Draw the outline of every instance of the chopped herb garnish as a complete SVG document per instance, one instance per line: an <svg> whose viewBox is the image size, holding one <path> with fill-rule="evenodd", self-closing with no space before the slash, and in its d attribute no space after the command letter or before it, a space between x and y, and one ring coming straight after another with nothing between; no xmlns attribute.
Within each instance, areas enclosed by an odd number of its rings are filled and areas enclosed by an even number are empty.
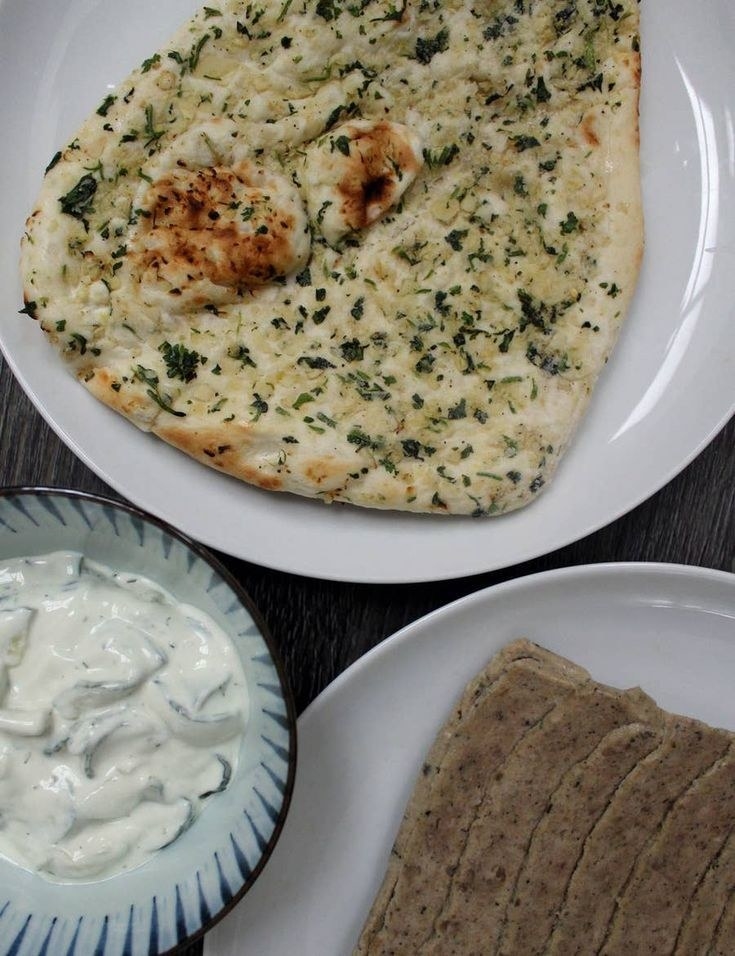
<svg viewBox="0 0 735 956"><path fill-rule="evenodd" d="M142 62L141 68L141 72L145 73L149 72L151 68L159 63L161 59L160 54L156 53L154 55L147 59Z"/></svg>
<svg viewBox="0 0 735 956"><path fill-rule="evenodd" d="M561 233L565 235L571 234L579 229L579 221L574 213L570 211L565 220L559 223Z"/></svg>
<svg viewBox="0 0 735 956"><path fill-rule="evenodd" d="M291 5L292 0L285 0L277 17L275 22L282 22L286 15Z"/></svg>
<svg viewBox="0 0 735 956"><path fill-rule="evenodd" d="M298 358L297 363L299 365L303 365L311 369L320 369L335 368L335 365L325 358L321 356L309 356L303 355Z"/></svg>
<svg viewBox="0 0 735 956"><path fill-rule="evenodd" d="M37 319L37 301L26 301L23 308L19 310L19 314L25 314L34 319ZM57 321L57 331L62 331L63 329L58 328L59 323Z"/></svg>
<svg viewBox="0 0 735 956"><path fill-rule="evenodd" d="M421 64L428 64L436 54L446 51L449 45L449 32L447 28L443 28L432 38L425 38L419 37L416 39L415 52L415 57Z"/></svg>
<svg viewBox="0 0 735 956"><path fill-rule="evenodd" d="M251 356L249 348L242 344L238 344L228 348L227 355L231 358L240 361L242 366L248 366L254 368L258 367Z"/></svg>
<svg viewBox="0 0 735 956"><path fill-rule="evenodd" d="M325 124L324 130L325 132L331 129L339 120L344 113L348 117L352 116L360 110L356 103L353 103L348 106L344 105L344 104L337 107L330 113Z"/></svg>
<svg viewBox="0 0 735 956"><path fill-rule="evenodd" d="M262 415L268 412L269 407L267 402L261 398L261 397L258 393L254 393L254 400L249 406L254 409L253 421L258 421Z"/></svg>
<svg viewBox="0 0 735 956"><path fill-rule="evenodd" d="M165 340L158 348L162 355L166 366L168 378L177 379L188 382L196 378L196 372L201 360L200 354L194 350L190 350L180 343L172 344Z"/></svg>
<svg viewBox="0 0 735 956"><path fill-rule="evenodd" d="M529 149L540 146L540 142L536 137L527 135L519 135L515 136L511 136L510 139L518 152L523 152Z"/></svg>
<svg viewBox="0 0 735 956"><path fill-rule="evenodd" d="M415 364L415 370L420 373L430 372L435 364L435 358L431 355L427 353Z"/></svg>
<svg viewBox="0 0 735 956"><path fill-rule="evenodd" d="M350 156L350 140L346 135L341 135L334 140L334 147L345 156Z"/></svg>
<svg viewBox="0 0 735 956"><path fill-rule="evenodd" d="M340 346L340 351L344 360L350 362L361 361L364 357L365 346L360 343L356 338L343 342Z"/></svg>
<svg viewBox="0 0 735 956"><path fill-rule="evenodd" d="M203 48L211 38L210 33L205 33L194 46L193 46L188 59L189 70L193 73L197 67Z"/></svg>
<svg viewBox="0 0 735 956"><path fill-rule="evenodd" d="M154 122L153 107L151 103L145 106L145 123L144 132L147 138L143 146L147 148L155 143L165 134L165 130L156 130L154 127Z"/></svg>
<svg viewBox="0 0 735 956"><path fill-rule="evenodd" d="M59 199L62 213L68 214L79 220L84 220L85 214L91 210L93 201L97 188L97 180L91 174L85 174L71 190Z"/></svg>
<svg viewBox="0 0 735 956"><path fill-rule="evenodd" d="M603 84L604 78L602 73L598 73L595 77L577 87L577 92L583 92L584 90L591 89L601 92Z"/></svg>
<svg viewBox="0 0 735 956"><path fill-rule="evenodd" d="M52 158L48 164L45 169L45 174L47 173L55 167L61 159L62 155L61 151L57 151Z"/></svg>
<svg viewBox="0 0 735 956"><path fill-rule="evenodd" d="M170 404L170 400L168 396L162 396L159 390L159 380L157 375L153 371L142 366L138 365L133 370L135 378L142 382L148 386L147 394L160 408L177 417L185 417L185 413L174 409Z"/></svg>
<svg viewBox="0 0 735 956"><path fill-rule="evenodd" d="M380 447L380 442L376 442L368 435L359 428L354 428L347 434L347 441L352 444L356 445L358 449L363 448L370 448L374 449Z"/></svg>
<svg viewBox="0 0 735 956"><path fill-rule="evenodd" d="M459 148L454 142L450 145L446 146L439 150L435 150L423 149L422 153L424 161L429 168L436 168L449 165L460 152Z"/></svg>
<svg viewBox="0 0 735 956"><path fill-rule="evenodd" d="M315 13L324 19L328 22L332 21L338 18L342 11L342 8L333 0L318 0L315 9Z"/></svg>
<svg viewBox="0 0 735 956"><path fill-rule="evenodd" d="M538 103L548 102L551 98L551 94L546 86L543 76L539 76L537 80L535 91L535 96Z"/></svg>
<svg viewBox="0 0 735 956"><path fill-rule="evenodd" d="M444 237L446 241L454 251L461 251L463 247L462 245L462 241L468 234L469 230L462 230L454 229Z"/></svg>
<svg viewBox="0 0 735 956"><path fill-rule="evenodd" d="M529 343L526 352L526 357L532 364L551 375L556 375L567 370L570 366L566 355L555 355L551 353L540 350L537 345L533 343Z"/></svg>
<svg viewBox="0 0 735 956"><path fill-rule="evenodd" d="M466 401L463 397L459 403L448 410L447 416L449 420L459 420L467 417L466 405Z"/></svg>
<svg viewBox="0 0 735 956"><path fill-rule="evenodd" d="M103 101L96 111L98 115L106 117L108 112L110 108L116 101L117 97L111 94L110 93Z"/></svg>

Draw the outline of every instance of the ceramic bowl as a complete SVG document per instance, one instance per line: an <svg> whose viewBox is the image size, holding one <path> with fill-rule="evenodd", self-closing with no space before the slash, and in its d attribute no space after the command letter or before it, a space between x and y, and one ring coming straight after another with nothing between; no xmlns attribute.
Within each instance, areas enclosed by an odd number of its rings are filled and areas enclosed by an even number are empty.
<svg viewBox="0 0 735 956"><path fill-rule="evenodd" d="M41 488L0 490L0 559L71 549L111 567L133 571L152 579L177 597L211 615L230 636L242 660L250 697L249 727L242 741L237 771L226 790L213 796L190 830L139 867L108 878L87 882L53 883L0 857L0 954L22 956L157 956L190 942L223 916L254 883L280 835L293 788L296 747L294 706L269 637L248 596L225 568L207 551L166 524L130 506L84 493Z"/></svg>

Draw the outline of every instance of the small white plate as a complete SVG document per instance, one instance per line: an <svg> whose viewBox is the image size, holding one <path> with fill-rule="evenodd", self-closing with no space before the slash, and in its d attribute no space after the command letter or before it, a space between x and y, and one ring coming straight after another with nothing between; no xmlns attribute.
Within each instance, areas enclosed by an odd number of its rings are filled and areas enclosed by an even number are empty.
<svg viewBox="0 0 735 956"><path fill-rule="evenodd" d="M663 486L707 444L732 414L735 371L735 150L733 113L735 10L731 0L708 0L706 17L692 0L647 0L643 6L642 166L647 235L646 253L639 289L617 350L601 380L588 413L553 483L531 507L504 517L487 520L372 512L260 491L205 468L116 416L72 380L30 319L15 314L22 303L17 264L17 245L47 162L114 85L163 42L196 6L195 0L127 0L123 10L112 0L0 0L0 87L7 92L0 103L2 217L0 221L0 344L12 369L39 411L73 451L118 492L214 548L266 566L317 577L368 582L404 582L457 577L513 565L578 540L628 511Z"/></svg>
<svg viewBox="0 0 735 956"><path fill-rule="evenodd" d="M414 623L366 655L330 685L299 720L299 766L291 809L280 841L260 880L246 897L205 939L205 956L241 956L243 942L257 955L349 956L383 876L397 828L424 756L467 682L503 646L517 637L526 637L587 667L595 679L620 687L639 685L666 709L700 718L713 725L735 729L735 574L672 565L622 564L570 568L514 580L466 597Z"/></svg>

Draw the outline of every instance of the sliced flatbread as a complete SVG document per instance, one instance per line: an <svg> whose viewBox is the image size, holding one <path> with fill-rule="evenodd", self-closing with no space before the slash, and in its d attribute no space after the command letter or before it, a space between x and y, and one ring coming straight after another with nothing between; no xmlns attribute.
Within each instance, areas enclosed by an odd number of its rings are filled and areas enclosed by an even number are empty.
<svg viewBox="0 0 735 956"><path fill-rule="evenodd" d="M728 921L735 879L733 837L735 735L661 710L639 689L621 691L593 682L586 672L549 652L537 653L523 640L508 646L468 687L426 761L402 821L382 885L360 936L355 956L507 956L553 954L661 954L707 952Z"/></svg>

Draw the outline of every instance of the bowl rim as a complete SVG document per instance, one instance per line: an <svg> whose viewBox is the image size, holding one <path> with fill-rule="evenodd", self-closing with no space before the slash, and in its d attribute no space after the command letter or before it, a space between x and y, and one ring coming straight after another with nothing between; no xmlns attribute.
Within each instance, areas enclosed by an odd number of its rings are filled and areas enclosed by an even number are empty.
<svg viewBox="0 0 735 956"><path fill-rule="evenodd" d="M87 491L43 485L19 485L0 488L0 500L13 497L59 497L81 499L102 506L113 507L156 527L175 538L220 575L252 617L263 639L277 674L285 706L288 725L289 753L287 774L282 801L273 831L257 862L239 890L204 924L169 949L161 952L157 956L172 956L181 952L201 938L217 923L229 913L253 886L273 852L284 827L293 794L298 756L296 707L293 692L286 675L282 658L263 616L245 587L211 550L164 520L125 500Z"/></svg>

